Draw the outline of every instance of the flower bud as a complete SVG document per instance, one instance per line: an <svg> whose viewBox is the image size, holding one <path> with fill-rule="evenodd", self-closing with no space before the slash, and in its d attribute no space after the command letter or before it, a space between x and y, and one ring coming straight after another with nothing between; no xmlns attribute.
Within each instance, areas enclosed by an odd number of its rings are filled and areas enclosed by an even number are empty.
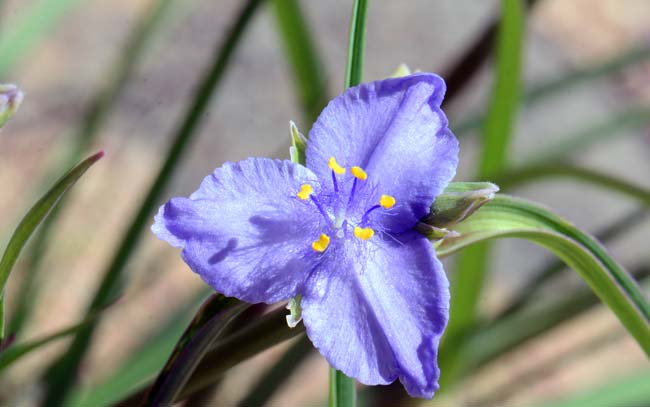
<svg viewBox="0 0 650 407"><path fill-rule="evenodd" d="M11 84L0 84L0 128L4 125L15 112L18 108L22 101L24 96L23 92L16 86Z"/></svg>
<svg viewBox="0 0 650 407"><path fill-rule="evenodd" d="M453 226L461 222L470 216L483 205L493 199L496 193L500 189L495 184L488 182L457 182L455 183L450 183L443 193L438 196L433 204L429 215L422 219L422 223L438 229L444 230Z"/></svg>

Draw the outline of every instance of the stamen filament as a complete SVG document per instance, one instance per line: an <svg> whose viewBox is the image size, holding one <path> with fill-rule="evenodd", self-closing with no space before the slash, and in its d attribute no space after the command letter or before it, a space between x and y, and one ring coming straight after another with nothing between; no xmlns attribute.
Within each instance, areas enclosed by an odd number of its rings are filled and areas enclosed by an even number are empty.
<svg viewBox="0 0 650 407"><path fill-rule="evenodd" d="M332 178L334 190L337 194L339 192L338 185L336 177L336 174L334 170L332 170Z"/></svg>
<svg viewBox="0 0 650 407"><path fill-rule="evenodd" d="M347 205L349 207L351 204L353 200L357 184L358 179L356 177L353 182L353 183Z"/></svg>
<svg viewBox="0 0 650 407"><path fill-rule="evenodd" d="M326 220L331 223L332 221L333 220L329 217L320 204L314 196L310 196L311 201L313 202L321 214L325 219Z"/></svg>
<svg viewBox="0 0 650 407"><path fill-rule="evenodd" d="M360 225L364 225L367 223L369 215L371 212L381 207L380 205L374 205L366 211L362 217Z"/></svg>

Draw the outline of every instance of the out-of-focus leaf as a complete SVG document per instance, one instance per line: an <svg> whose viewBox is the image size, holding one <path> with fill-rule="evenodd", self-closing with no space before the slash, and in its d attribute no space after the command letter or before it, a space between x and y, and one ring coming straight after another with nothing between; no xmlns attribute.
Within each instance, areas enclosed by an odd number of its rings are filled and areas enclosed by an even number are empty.
<svg viewBox="0 0 650 407"><path fill-rule="evenodd" d="M33 351L37 350L44 346L49 344L57 340L68 336L78 331L82 327L90 321L83 321L83 322L70 326L38 339L30 340L23 343L15 344L0 352L0 371L2 371L19 359Z"/></svg>
<svg viewBox="0 0 650 407"><path fill-rule="evenodd" d="M300 325L295 328L288 328L286 320L286 309L279 308L259 318L213 344L211 350L207 353L177 398L181 400L195 393L204 389L219 380L224 372L241 362L281 342L304 333L304 326ZM148 388L143 388L118 404L123 407L140 405L140 401L148 393Z"/></svg>
<svg viewBox="0 0 650 407"><path fill-rule="evenodd" d="M524 37L524 11L523 2L519 0L501 0L502 17L497 36L496 51L495 83L489 100L487 116L485 120L479 164L479 179L488 179L501 172L507 165L510 140L519 107L521 87L520 83ZM448 374L441 376L441 387L456 378L457 373L456 362L460 356L457 351L469 329L476 323L477 305L486 278L489 249L485 242L466 250L457 257L456 272L451 281L451 303L449 323L442 343L440 361L441 369Z"/></svg>
<svg viewBox="0 0 650 407"><path fill-rule="evenodd" d="M133 29L122 52L113 66L104 78L108 78L105 86L101 86L87 110L73 139L74 144L63 160L63 167L66 168L79 160L91 145L114 107L119 100L119 96L126 87L134 69L147 48L148 43L170 8L171 0L158 0L153 3ZM51 237L59 212L65 205L65 198L45 221L35 237L26 259L26 272L22 282L10 324L10 331L18 336L31 315L37 293L37 283L44 251ZM46 173L57 173L60 165L58 164Z"/></svg>
<svg viewBox="0 0 650 407"><path fill-rule="evenodd" d="M630 49L616 56L612 59L580 69L531 87L524 93L522 101L525 106L530 107L539 102L562 91L567 92L572 87L592 80L601 78L628 67L646 61L650 58L650 47L646 42L638 46ZM453 126L454 133L460 137L481 127L486 115L482 114L468 115L467 118Z"/></svg>
<svg viewBox="0 0 650 407"><path fill-rule="evenodd" d="M293 70L293 75L300 98L305 120L309 123L314 121L329 99L326 90L326 80L322 61L317 50L307 22L300 8L300 3L296 0L273 0L273 6L279 29L289 61Z"/></svg>
<svg viewBox="0 0 650 407"><path fill-rule="evenodd" d="M571 224L546 209L523 200L498 195L495 199L454 229L460 233L460 237L444 240L437 250L441 256L448 255L474 243L500 237L518 237L532 241L550 250L564 261L579 274L596 294L614 313L647 354L650 355L650 306L635 281L606 252L597 242Z"/></svg>
<svg viewBox="0 0 650 407"><path fill-rule="evenodd" d="M462 348L464 371L469 373L529 340L538 337L549 330L591 308L598 303L598 299L588 287L582 286L566 294L562 293L559 298L537 304L497 320L483 327L473 335ZM650 268L644 267L633 271L632 275L637 279L646 279L650 273Z"/></svg>
<svg viewBox="0 0 650 407"><path fill-rule="evenodd" d="M202 300L212 293L212 289L203 289L184 304L156 331L142 341L140 347L135 350L124 364L118 368L106 379L92 388L82 390L78 389L73 394L70 400L70 405L82 407L100 405L112 405L150 383L155 376L163 367L179 339L187 326L187 321L191 319Z"/></svg>
<svg viewBox="0 0 650 407"><path fill-rule="evenodd" d="M353 4L350 27L348 53L345 77L345 82L344 86L346 89L357 85L362 82L363 74L363 62L365 46L365 37L367 9L368 5L366 0L355 0Z"/></svg>
<svg viewBox="0 0 650 407"><path fill-rule="evenodd" d="M614 114L602 121L591 125L587 128L559 138L563 141L561 141L546 148L541 148L537 149L532 153L525 156L520 161L526 165L539 164L560 160L574 153L582 151L589 146L600 141L610 141L620 134L630 134L628 130L642 127L650 123L650 106L635 106Z"/></svg>
<svg viewBox="0 0 650 407"><path fill-rule="evenodd" d="M99 151L76 166L58 180L52 188L32 207L21 221L11 237L0 261L0 295L4 295L4 289L9 276L14 265L21 251L29 238L34 231L69 188L96 162L105 154Z"/></svg>
<svg viewBox="0 0 650 407"><path fill-rule="evenodd" d="M552 177L573 178L600 186L610 191L619 193L630 196L645 205L650 205L650 190L645 189L634 184L593 170L562 164L551 164L533 165L511 170L496 178L498 183L504 190L516 187L516 186L536 180Z"/></svg>
<svg viewBox="0 0 650 407"><path fill-rule="evenodd" d="M314 349L314 348L307 336L301 336L296 341L270 369L253 385L248 393L238 404L242 407L266 405L271 397L291 375L295 370L307 357Z"/></svg>
<svg viewBox="0 0 650 407"><path fill-rule="evenodd" d="M93 313L111 299L121 284L123 271L128 259L135 250L138 242L145 228L151 221L151 215L180 160L190 142L193 138L216 89L230 61L237 44L249 22L263 0L249 0L244 6L222 45L218 46L211 65L202 78L194 97L177 129L166 158L132 222L121 240L121 244L104 273L100 285L86 313ZM46 372L45 406L59 406L64 404L74 382L74 377L92 339L96 324L90 324L78 333L68 349Z"/></svg>
<svg viewBox="0 0 650 407"><path fill-rule="evenodd" d="M551 263L545 266L539 271L532 273L534 277L525 283L523 287L516 292L506 307L494 317L494 320L500 320L510 315L524 307L536 298L535 293L543 287L545 283L563 271L568 270L565 265L561 260L553 260ZM623 215L601 229L594 233L596 240L605 244L617 238L637 225L641 224L650 214L647 208L643 207Z"/></svg>
<svg viewBox="0 0 650 407"><path fill-rule="evenodd" d="M15 21L10 24L5 23L8 27L0 38L0 74L4 75L29 52L32 47L44 39L65 14L81 2L78 0L41 0L30 5L29 9Z"/></svg>
<svg viewBox="0 0 650 407"><path fill-rule="evenodd" d="M233 298L226 298L219 294L213 294L203 305L181 338L145 399L144 404L157 406L172 405L186 383L213 342L217 340L235 317L245 309L247 305L240 302Z"/></svg>
<svg viewBox="0 0 650 407"><path fill-rule="evenodd" d="M591 390L584 391L563 400L539 404L537 407L635 407L647 406L650 399L650 371L644 370L628 377L612 381L608 381L603 385Z"/></svg>

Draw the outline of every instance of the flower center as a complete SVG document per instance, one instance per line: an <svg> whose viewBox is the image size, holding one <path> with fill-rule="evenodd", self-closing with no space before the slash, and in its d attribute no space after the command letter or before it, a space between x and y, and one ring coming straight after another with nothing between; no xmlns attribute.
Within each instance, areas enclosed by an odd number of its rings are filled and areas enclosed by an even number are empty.
<svg viewBox="0 0 650 407"><path fill-rule="evenodd" d="M351 235L362 241L367 241L373 238L376 232L369 224L371 213L379 209L388 210L395 206L396 201L394 197L389 195L381 195L377 204L371 206L361 213L356 210L355 200L362 183L368 179L368 174L359 166L349 167L353 179L345 178L348 169L338 164L335 158L331 157L328 162L328 166L331 170L331 177L335 196L326 196L322 203L315 194L313 186L309 184L303 184L296 194L297 198L314 205L329 225L330 234L321 233L311 246L314 251L322 253L327 249L330 243L330 235L340 239L346 238ZM349 216L351 211L353 213L352 217ZM349 187L350 180L353 184Z"/></svg>

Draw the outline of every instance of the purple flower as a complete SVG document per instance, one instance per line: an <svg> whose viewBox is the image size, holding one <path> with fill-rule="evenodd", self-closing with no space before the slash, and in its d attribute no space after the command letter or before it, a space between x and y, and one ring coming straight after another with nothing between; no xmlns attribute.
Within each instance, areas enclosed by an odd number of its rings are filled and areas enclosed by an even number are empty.
<svg viewBox="0 0 650 407"><path fill-rule="evenodd" d="M434 74L423 73L364 84L351 88L330 102L311 129L306 151L306 167L292 162L253 157L236 163L227 163L213 172L189 198L174 198L161 207L152 229L156 236L181 249L184 261L218 292L249 302L272 303L302 295L302 316L308 337L333 367L367 385L388 384L399 378L411 396L431 397L438 387L439 370L436 361L439 341L448 319L449 305L448 282L430 241L412 229L454 176L458 159L458 142L447 126L447 119L439 107L446 89L443 80Z"/></svg>

